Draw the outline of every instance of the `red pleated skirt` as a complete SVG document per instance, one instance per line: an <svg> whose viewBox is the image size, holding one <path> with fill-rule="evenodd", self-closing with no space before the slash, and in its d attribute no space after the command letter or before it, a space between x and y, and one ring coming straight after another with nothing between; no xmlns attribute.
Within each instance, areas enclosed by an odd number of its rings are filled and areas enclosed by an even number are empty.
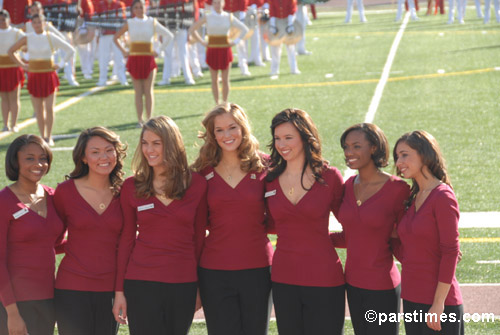
<svg viewBox="0 0 500 335"><path fill-rule="evenodd" d="M127 62L126 67L128 71L133 78L138 80L147 79L150 73L155 69L157 69L157 64L156 64L154 56L150 55L139 55L137 56L129 56Z"/></svg>
<svg viewBox="0 0 500 335"><path fill-rule="evenodd" d="M10 67L8 68L0 68L0 92L10 92L14 90L17 86L24 87L24 70L20 67Z"/></svg>
<svg viewBox="0 0 500 335"><path fill-rule="evenodd" d="M28 72L28 92L33 96L39 98L44 98L54 93L58 88L60 84L58 76L54 70L50 72Z"/></svg>
<svg viewBox="0 0 500 335"><path fill-rule="evenodd" d="M223 70L227 69L233 60L233 56L231 47L221 48L212 48L208 47L206 53L206 62L211 69L216 70Z"/></svg>

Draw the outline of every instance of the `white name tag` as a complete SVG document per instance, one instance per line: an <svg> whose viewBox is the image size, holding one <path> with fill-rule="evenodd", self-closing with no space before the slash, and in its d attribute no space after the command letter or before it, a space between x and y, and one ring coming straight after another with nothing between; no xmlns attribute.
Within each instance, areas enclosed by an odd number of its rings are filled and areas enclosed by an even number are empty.
<svg viewBox="0 0 500 335"><path fill-rule="evenodd" d="M209 180L214 177L214 173L213 171L211 172L205 176L206 180Z"/></svg>
<svg viewBox="0 0 500 335"><path fill-rule="evenodd" d="M250 180L251 179L255 180L256 179L256 175L255 174L251 174L250 176Z"/></svg>
<svg viewBox="0 0 500 335"><path fill-rule="evenodd" d="M16 220L29 212L28 207L27 209L26 207L18 211L13 214L14 219L16 219Z"/></svg>
<svg viewBox="0 0 500 335"><path fill-rule="evenodd" d="M276 195L276 190L273 190L271 191L265 193L265 198Z"/></svg>
<svg viewBox="0 0 500 335"><path fill-rule="evenodd" d="M152 204L148 204L137 207L137 209L139 212L141 211L150 210L148 209L153 209L154 207L154 203L150 203Z"/></svg>

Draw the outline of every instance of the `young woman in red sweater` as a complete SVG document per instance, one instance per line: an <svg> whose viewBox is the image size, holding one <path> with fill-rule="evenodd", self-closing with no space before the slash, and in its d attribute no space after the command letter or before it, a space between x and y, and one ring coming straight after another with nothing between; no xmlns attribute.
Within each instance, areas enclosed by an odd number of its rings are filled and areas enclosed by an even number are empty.
<svg viewBox="0 0 500 335"><path fill-rule="evenodd" d="M193 318L197 296L197 267L205 232L207 218L206 197L207 184L205 178L189 170L183 141L179 129L173 120L165 116L159 116L151 119L144 124L132 164L134 175L124 182L120 197L124 220L124 226L118 250L118 263L113 312L117 321L125 323L128 318L131 335L155 334L182 335L187 334Z"/></svg>
<svg viewBox="0 0 500 335"><path fill-rule="evenodd" d="M55 322L54 301L55 246L63 239L63 225L56 212L53 201L54 190L40 183L43 176L49 172L52 160L52 153L46 142L36 135L21 135L9 145L5 160L5 170L8 178L15 182L0 191L0 331L0 335L17 334L53 335Z"/></svg>
<svg viewBox="0 0 500 335"><path fill-rule="evenodd" d="M430 313L435 315L419 323L420 319L409 322L405 318L405 330L408 335L423 334L462 335L464 331L462 296L455 275L459 252L459 234L458 229L459 209L439 146L434 137L425 131L415 131L402 135L397 141L393 152L398 174L412 181L411 193L407 202L408 209L396 229L402 244L402 271L401 294L405 313Z"/></svg>
<svg viewBox="0 0 500 335"><path fill-rule="evenodd" d="M55 205L68 233L65 254L58 269L55 288L56 317L59 333L63 335L83 334L110 335L116 334L118 327L111 310L113 302L117 260L116 251L123 224L123 219L119 198L120 188L123 182L123 161L126 155L125 147L115 133L103 127L94 127L83 131L80 135L73 151L74 170L67 176L68 180L58 185L55 194Z"/></svg>
<svg viewBox="0 0 500 335"><path fill-rule="evenodd" d="M247 116L241 107L235 104L226 103L217 106L206 115L202 123L206 131L200 136L205 142L201 148L199 156L193 165L194 170L199 171L208 182L208 226L209 234L205 240L199 267L200 291L209 334L225 335L244 334L263 335L267 334L270 308L270 267L273 249L267 235L266 214L264 196L264 180L265 176L264 159L258 149L260 145L252 134Z"/></svg>
<svg viewBox="0 0 500 335"><path fill-rule="evenodd" d="M356 335L372 334L395 335L399 334L399 322L368 322L365 317L365 313L370 310L380 313L398 313L400 309L400 274L394 262L390 243L393 230L404 212L404 203L410 194L408 184L399 178L383 172L381 168L387 166L390 152L387 140L381 129L374 124L364 123L354 125L345 130L340 139L340 144L344 151L346 163L350 168L358 171L357 175L349 178L345 184L345 192L339 211L338 218L343 227L343 231L339 233L332 233L331 237L336 247L348 248L345 267L346 289L352 323Z"/></svg>
<svg viewBox="0 0 500 335"><path fill-rule="evenodd" d="M309 115L304 111L297 109L287 109L274 116L271 126L273 139L270 145L271 153L270 169L267 176L266 191L265 195L269 212L274 222L278 240L273 259L271 279L274 303L279 333L284 335L323 334L343 334L345 304L345 283L341 262L331 242L328 230L330 211L337 215L343 197L343 179L337 168L328 165L321 155L321 144L317 129Z"/></svg>

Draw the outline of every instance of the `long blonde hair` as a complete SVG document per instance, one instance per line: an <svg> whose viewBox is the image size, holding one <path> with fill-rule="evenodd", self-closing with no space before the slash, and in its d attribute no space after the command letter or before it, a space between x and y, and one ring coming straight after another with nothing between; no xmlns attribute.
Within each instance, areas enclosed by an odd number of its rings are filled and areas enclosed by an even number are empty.
<svg viewBox="0 0 500 335"><path fill-rule="evenodd" d="M259 144L257 140L251 133L251 127L247 116L243 109L239 105L232 103L226 103L218 105L208 113L202 121L205 131L201 133L197 136L205 141L200 150L198 157L191 167L195 171L200 171L209 166L216 167L222 159L222 150L218 144L215 137L214 128L215 118L226 113L231 115L235 121L240 126L242 133L242 141L238 149L238 157L241 161L240 166L241 170L245 172L254 171L259 172L263 170L264 166L261 156L259 154Z"/></svg>
<svg viewBox="0 0 500 335"><path fill-rule="evenodd" d="M150 197L155 195L153 184L154 174L153 169L148 163L142 151L142 139L145 131L150 131L160 137L163 145L163 155L165 171L163 174L166 178L166 182L163 191L166 196L171 199L181 199L189 186L191 181L191 173L188 166L185 148L179 128L172 119L166 116L159 116L150 119L144 125L141 133L140 140L135 152L132 162L132 169L134 173L134 178L136 190L136 196L142 198Z"/></svg>

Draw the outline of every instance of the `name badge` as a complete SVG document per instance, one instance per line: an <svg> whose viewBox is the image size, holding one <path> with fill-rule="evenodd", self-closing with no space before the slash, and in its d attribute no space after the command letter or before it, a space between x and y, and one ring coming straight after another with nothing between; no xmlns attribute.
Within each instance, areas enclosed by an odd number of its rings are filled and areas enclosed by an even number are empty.
<svg viewBox="0 0 500 335"><path fill-rule="evenodd" d="M213 178L214 177L214 173L213 171L211 172L205 176L205 177L207 181Z"/></svg>
<svg viewBox="0 0 500 335"><path fill-rule="evenodd" d="M265 193L265 198L276 195L276 190L273 190L271 191Z"/></svg>
<svg viewBox="0 0 500 335"><path fill-rule="evenodd" d="M250 175L250 179L251 179L255 180L256 178L256 174L251 173L253 174Z"/></svg>
<svg viewBox="0 0 500 335"><path fill-rule="evenodd" d="M154 207L154 203L150 203L152 204L148 204L137 207L137 209L139 212L141 211L150 210L148 209L153 209Z"/></svg>
<svg viewBox="0 0 500 335"><path fill-rule="evenodd" d="M29 212L29 209L25 207L24 208L18 211L13 214L14 219L16 219L16 220Z"/></svg>

